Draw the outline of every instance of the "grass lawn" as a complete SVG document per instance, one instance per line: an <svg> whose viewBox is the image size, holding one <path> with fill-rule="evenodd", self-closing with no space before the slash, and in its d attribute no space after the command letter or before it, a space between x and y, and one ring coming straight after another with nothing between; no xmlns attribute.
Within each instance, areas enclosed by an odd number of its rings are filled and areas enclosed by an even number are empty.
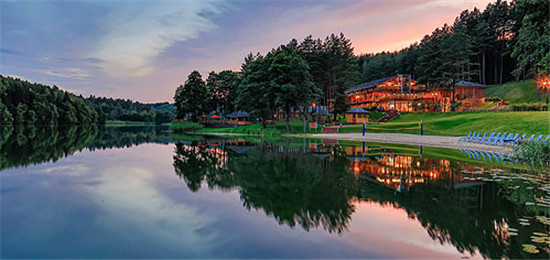
<svg viewBox="0 0 550 260"><path fill-rule="evenodd" d="M400 128L406 128L418 126L418 122L423 121L424 127L424 134L429 135L441 135L456 136L467 135L469 131L498 132L508 132L534 134L550 134L550 112L533 112L474 112L452 113L402 113L401 117L393 119L391 123L404 123L399 125L377 125L372 127L384 128L389 130L376 130L367 128L367 132L375 132L404 133L419 134L419 129L403 130L394 130ZM341 133L362 132L362 125L339 129Z"/></svg>
<svg viewBox="0 0 550 260"><path fill-rule="evenodd" d="M502 98L506 102L511 104L526 103L538 103L538 92L536 82L535 80L526 80L524 81L514 82L510 82L500 85L493 85L487 88L485 92L485 98L498 97ZM545 103L546 97L544 92L541 92L541 101Z"/></svg>
<svg viewBox="0 0 550 260"><path fill-rule="evenodd" d="M275 125L267 125L267 129L262 129L261 124L256 124L252 125L235 127L213 128L205 128L201 130L201 132L208 133L225 133L248 134L270 136L280 135L281 134L286 133L286 125L284 121L277 121ZM290 121L291 133L304 133L303 128L303 120L294 119ZM318 126L317 130L313 129L309 130L309 125L306 125L307 133L321 133L322 128Z"/></svg>

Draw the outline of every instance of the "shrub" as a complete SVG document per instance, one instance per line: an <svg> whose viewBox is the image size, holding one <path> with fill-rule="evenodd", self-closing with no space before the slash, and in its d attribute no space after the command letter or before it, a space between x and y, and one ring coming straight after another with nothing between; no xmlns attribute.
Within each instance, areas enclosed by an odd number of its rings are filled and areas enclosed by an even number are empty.
<svg viewBox="0 0 550 260"><path fill-rule="evenodd" d="M539 142L530 142L521 144L514 147L514 153L517 158L530 164L534 166L543 167L550 167L550 141L545 142L541 141Z"/></svg>
<svg viewBox="0 0 550 260"><path fill-rule="evenodd" d="M486 98L485 101L495 102L495 103L504 101L501 99L503 98L497 97L489 97L491 98Z"/></svg>
<svg viewBox="0 0 550 260"><path fill-rule="evenodd" d="M180 122L175 122L171 124L170 128L172 131L179 132L192 132L200 130L203 128L203 125L202 125L198 123L191 122L179 121Z"/></svg>
<svg viewBox="0 0 550 260"><path fill-rule="evenodd" d="M548 111L548 105L546 104L516 104L511 106L511 110L514 111Z"/></svg>

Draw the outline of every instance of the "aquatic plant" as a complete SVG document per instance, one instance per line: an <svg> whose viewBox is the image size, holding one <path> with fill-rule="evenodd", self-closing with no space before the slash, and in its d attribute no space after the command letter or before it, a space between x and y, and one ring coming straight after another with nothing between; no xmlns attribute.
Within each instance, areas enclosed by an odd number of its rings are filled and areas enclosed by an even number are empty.
<svg viewBox="0 0 550 260"><path fill-rule="evenodd" d="M550 167L550 141L542 141L538 142L528 142L524 143L514 146L514 154L517 158L530 164L537 167L542 167L546 168Z"/></svg>

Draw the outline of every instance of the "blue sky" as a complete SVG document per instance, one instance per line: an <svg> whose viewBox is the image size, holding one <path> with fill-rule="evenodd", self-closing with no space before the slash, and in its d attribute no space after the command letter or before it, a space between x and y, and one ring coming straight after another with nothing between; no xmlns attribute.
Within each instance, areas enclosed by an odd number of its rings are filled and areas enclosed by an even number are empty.
<svg viewBox="0 0 550 260"><path fill-rule="evenodd" d="M425 35L444 23L451 23L462 10L476 7L484 9L489 0L470 1L462 0L343 0L295 1L287 0L257 1L197 0L120 1L114 0L64 1L49 1L1 0L0 73L50 85L56 85L77 94L128 98L145 102L171 101L176 87L184 82L190 72L197 69L206 77L208 72L226 69L238 70L245 55L250 52L265 52L294 38L300 40L309 35L323 38L331 33L343 32L352 41L356 54L399 49L419 40Z"/></svg>

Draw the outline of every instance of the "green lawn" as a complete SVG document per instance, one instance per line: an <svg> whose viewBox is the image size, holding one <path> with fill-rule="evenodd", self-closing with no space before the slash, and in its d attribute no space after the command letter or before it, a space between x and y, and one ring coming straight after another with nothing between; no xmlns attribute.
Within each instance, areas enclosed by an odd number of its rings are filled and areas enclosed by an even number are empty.
<svg viewBox="0 0 550 260"><path fill-rule="evenodd" d="M252 125L235 127L215 128L205 128L201 130L201 132L210 133L208 132L223 133L227 133L248 134L259 135L272 136L279 135L286 132L286 125L284 121L277 121L276 125L268 125L266 129L262 129L261 124L256 124ZM294 119L290 121L291 133L303 133L303 120ZM307 133L320 133L322 128L318 126L317 130L313 129L309 130L309 125L306 125Z"/></svg>
<svg viewBox="0 0 550 260"><path fill-rule="evenodd" d="M367 132L389 132L419 134L419 129L403 130L394 130L398 128L406 128L418 126L418 121L423 120L424 134L429 135L438 135L459 136L468 134L469 131L496 132L508 132L534 134L550 134L550 112L473 112L451 113L402 113L401 117L393 119L391 123L404 123L401 125L395 125L391 124L371 126L388 129L389 130L377 130L367 128ZM358 132L362 132L362 125L348 127L340 129L342 133Z"/></svg>
<svg viewBox="0 0 550 260"><path fill-rule="evenodd" d="M510 82L500 85L493 85L486 89L485 94L486 98L494 97L498 97L502 98L506 102L511 104L526 103L534 103L538 102L538 92L536 82L535 80L526 80L524 81L514 82ZM545 103L546 97L544 93L541 93L541 101Z"/></svg>

